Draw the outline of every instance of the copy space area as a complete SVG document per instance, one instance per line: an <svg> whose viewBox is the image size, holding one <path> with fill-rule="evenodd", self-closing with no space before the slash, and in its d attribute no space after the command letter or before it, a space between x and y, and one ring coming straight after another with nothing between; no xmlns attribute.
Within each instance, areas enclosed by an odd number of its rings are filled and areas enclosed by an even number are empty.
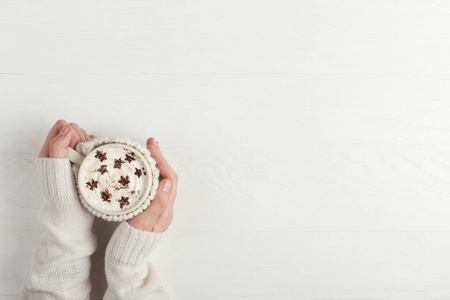
<svg viewBox="0 0 450 300"><path fill-rule="evenodd" d="M52 125L59 119L77 123L89 133L98 136L127 136L144 144L147 138L156 137L164 155L180 177L173 224L150 258L173 300L278 300L282 299L329 300L399 300L450 299L450 1L409 0L391 1L329 0L125 1L1 1L0 6L0 184L2 192L0 203L0 299L17 299L43 228L37 216L42 198L33 164ZM97 219L94 225L99 234L99 248L92 258L92 299L101 299L104 291L103 257L106 244L116 225Z"/></svg>

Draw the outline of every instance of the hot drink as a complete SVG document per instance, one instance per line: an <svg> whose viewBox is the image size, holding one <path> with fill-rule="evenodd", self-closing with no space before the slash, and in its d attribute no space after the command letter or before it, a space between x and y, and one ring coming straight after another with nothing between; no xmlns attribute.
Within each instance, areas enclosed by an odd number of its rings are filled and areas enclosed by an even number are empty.
<svg viewBox="0 0 450 300"><path fill-rule="evenodd" d="M131 211L141 204L144 200L142 196L147 196L152 183L152 178L151 171L145 157L140 153L134 149L126 145L120 144L107 144L95 149L84 159L82 167L78 175L78 183L85 200L91 206L97 210L110 214L122 214Z"/></svg>

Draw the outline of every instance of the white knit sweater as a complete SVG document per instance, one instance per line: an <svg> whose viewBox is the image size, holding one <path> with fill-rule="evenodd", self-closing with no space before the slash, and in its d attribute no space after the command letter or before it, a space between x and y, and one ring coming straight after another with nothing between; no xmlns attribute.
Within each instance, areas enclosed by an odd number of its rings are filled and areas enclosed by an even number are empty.
<svg viewBox="0 0 450 300"><path fill-rule="evenodd" d="M95 251L97 247L97 239L92 230L92 225L95 217L84 208L78 197L70 161L66 158L36 158L35 163L44 200L38 216L45 226L45 230L39 241L30 269L24 281L21 299L89 299L91 288L89 277L90 273L90 257ZM147 232L137 229L130 225L126 221L122 221L115 230L107 246L105 256L105 272L108 286L103 299L165 299L169 298L158 277L153 265L149 263L149 255L156 246L164 233Z"/></svg>

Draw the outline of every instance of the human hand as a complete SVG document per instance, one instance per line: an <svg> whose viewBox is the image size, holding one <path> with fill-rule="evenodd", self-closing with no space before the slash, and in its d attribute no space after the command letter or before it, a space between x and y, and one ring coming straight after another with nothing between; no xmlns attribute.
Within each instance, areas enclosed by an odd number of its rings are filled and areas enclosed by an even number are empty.
<svg viewBox="0 0 450 300"><path fill-rule="evenodd" d="M177 191L178 177L167 161L162 155L158 142L153 138L149 138L147 141L147 148L156 162L157 167L160 171L160 175L163 179L159 183L155 197L144 211L131 219L127 220L130 225L141 230L151 232L164 232L169 226L173 219L173 209Z"/></svg>
<svg viewBox="0 0 450 300"><path fill-rule="evenodd" d="M95 216L84 207L79 199L73 176L72 166L66 155L66 146L74 148L79 142L90 140L96 136L89 135L75 123L68 124L65 120L59 119L54 125L48 134L41 151L35 161L35 166L41 191L44 197L39 212L39 219L42 223L45 231L40 240L30 269L25 280L21 299L28 299L37 294L39 298L68 299L88 299L91 288L89 272L91 264L91 256L95 253L98 243L97 238L92 229Z"/></svg>
<svg viewBox="0 0 450 300"><path fill-rule="evenodd" d="M83 142L90 141L97 137L93 135L88 135L84 129L79 127L76 123L72 123L68 124L64 119L59 119L54 125L50 131L45 141L40 153L38 157L40 158L44 157L57 158L67 158L66 149L67 145L68 146L74 149L79 142Z"/></svg>

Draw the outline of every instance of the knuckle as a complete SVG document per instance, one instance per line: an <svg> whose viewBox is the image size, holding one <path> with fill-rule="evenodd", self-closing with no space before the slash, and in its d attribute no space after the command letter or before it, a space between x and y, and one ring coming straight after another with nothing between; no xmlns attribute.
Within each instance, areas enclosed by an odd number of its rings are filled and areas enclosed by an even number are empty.
<svg viewBox="0 0 450 300"><path fill-rule="evenodd" d="M166 217L169 223L171 223L173 220L173 212L171 211L167 213Z"/></svg>
<svg viewBox="0 0 450 300"><path fill-rule="evenodd" d="M163 211L165 208L167 204L167 197L161 196L160 196L156 199L155 205L155 209L159 211Z"/></svg>
<svg viewBox="0 0 450 300"><path fill-rule="evenodd" d="M64 140L60 139L54 138L56 139L52 139L49 144L51 148L52 147L57 147L61 145L63 141Z"/></svg>
<svg viewBox="0 0 450 300"><path fill-rule="evenodd" d="M58 119L55 124L57 124L59 126L63 126L67 124L67 123L68 122L63 119Z"/></svg>
<svg viewBox="0 0 450 300"><path fill-rule="evenodd" d="M72 139L76 144L80 142L81 140L79 136L74 129L73 132Z"/></svg>
<svg viewBox="0 0 450 300"><path fill-rule="evenodd" d="M164 211L165 206L163 202L158 202L157 204L156 202L155 208L157 212L162 213L160 212Z"/></svg>
<svg viewBox="0 0 450 300"><path fill-rule="evenodd" d="M161 215L161 216L164 220L165 222L169 224L172 223L173 219L173 214L172 210L168 210L164 211Z"/></svg>
<svg viewBox="0 0 450 300"><path fill-rule="evenodd" d="M149 150L152 157L158 157L159 155L159 153L151 146L153 145L148 145L147 148Z"/></svg>
<svg viewBox="0 0 450 300"><path fill-rule="evenodd" d="M174 172L171 179L174 184L178 183L179 178L177 174L175 173Z"/></svg>

